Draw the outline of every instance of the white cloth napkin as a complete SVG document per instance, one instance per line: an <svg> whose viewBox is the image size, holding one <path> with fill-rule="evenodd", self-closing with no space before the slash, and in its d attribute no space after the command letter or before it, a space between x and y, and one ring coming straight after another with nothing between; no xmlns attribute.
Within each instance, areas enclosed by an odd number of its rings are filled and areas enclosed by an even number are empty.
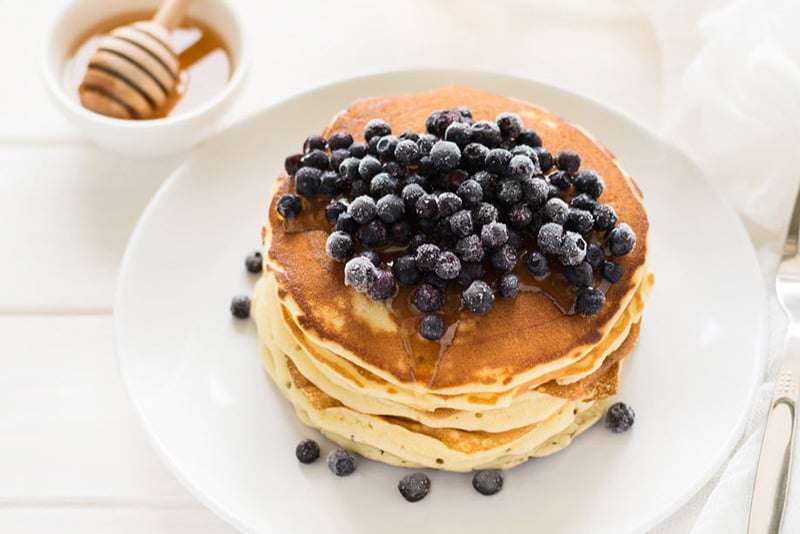
<svg viewBox="0 0 800 534"><path fill-rule="evenodd" d="M760 389L742 441L718 475L685 507L656 531L671 532L679 524L685 527L694 521L693 534L745 532L758 455L778 364L783 351L786 321L771 291L782 240L800 180L800 32L796 31L800 15L800 3L790 0L745 0L696 2L687 10L686 3L659 0L642 3L660 42L664 84L664 111L659 127L663 136L685 152L738 210L757 249L770 294L771 337L766 381ZM787 512L783 533L800 532L800 469L797 462L794 466ZM795 456L800 450L796 443Z"/></svg>

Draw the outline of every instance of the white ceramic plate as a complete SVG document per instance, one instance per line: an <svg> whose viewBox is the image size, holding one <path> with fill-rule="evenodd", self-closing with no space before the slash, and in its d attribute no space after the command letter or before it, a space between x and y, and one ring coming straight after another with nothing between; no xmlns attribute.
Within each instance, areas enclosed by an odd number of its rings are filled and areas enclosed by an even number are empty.
<svg viewBox="0 0 800 534"><path fill-rule="evenodd" d="M581 97L542 84L494 74L459 72L401 72L360 78L317 89L264 110L205 144L167 181L145 211L129 243L120 278L115 309L117 343L123 377L143 424L164 461L196 496L229 522L248 532L383 533L503 532L620 533L646 530L678 508L715 472L740 436L756 386L761 380L766 344L765 294L755 255L736 216L684 157L630 120ZM454 83L467 84L537 103L586 127L610 148L643 189L652 226L652 264L657 283L647 306L639 343L624 369L619 397L634 406L638 418L631 432L616 436L597 424L557 456L530 461L506 474L504 491L490 499L474 492L469 474L431 472L432 490L427 498L416 504L405 503L395 487L404 470L364 460L350 478L333 477L323 461L305 467L294 459L294 447L302 437L320 437L301 425L261 369L255 333L251 323L233 320L228 310L231 295L250 292L255 279L244 271L243 256L258 247L271 185L285 157L352 100L367 96L421 90ZM323 439L323 455L332 445Z"/></svg>

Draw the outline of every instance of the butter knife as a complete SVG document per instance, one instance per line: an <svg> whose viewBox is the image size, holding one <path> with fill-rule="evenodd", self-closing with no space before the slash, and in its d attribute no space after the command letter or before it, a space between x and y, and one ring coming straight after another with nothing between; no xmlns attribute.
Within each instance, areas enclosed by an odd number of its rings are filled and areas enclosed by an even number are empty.
<svg viewBox="0 0 800 534"><path fill-rule="evenodd" d="M776 291L778 299L789 319L786 352L780 366L768 415L755 480L747 534L779 534L786 504L797 418L797 408L800 401L800 257L798 243L800 235L800 195L799 191L792 214L776 279Z"/></svg>

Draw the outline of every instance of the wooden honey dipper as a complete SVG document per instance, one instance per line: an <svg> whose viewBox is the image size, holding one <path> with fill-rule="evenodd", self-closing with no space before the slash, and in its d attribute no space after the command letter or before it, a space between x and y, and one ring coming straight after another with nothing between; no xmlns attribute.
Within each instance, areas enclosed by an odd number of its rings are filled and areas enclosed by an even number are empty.
<svg viewBox="0 0 800 534"><path fill-rule="evenodd" d="M88 109L111 117L127 119L147 119L156 116L164 107L168 97L174 89L179 75L179 61L170 41L170 33L180 22L191 0L166 0L152 19L118 27L102 39L97 50L90 59L88 70L79 89L81 104Z"/></svg>

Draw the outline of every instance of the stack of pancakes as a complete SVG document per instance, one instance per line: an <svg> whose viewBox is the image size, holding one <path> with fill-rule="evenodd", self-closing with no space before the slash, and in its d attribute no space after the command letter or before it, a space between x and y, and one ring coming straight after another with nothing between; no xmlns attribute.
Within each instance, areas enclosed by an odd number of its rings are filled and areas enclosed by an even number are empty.
<svg viewBox="0 0 800 534"><path fill-rule="evenodd" d="M343 129L362 141L365 124L374 117L388 121L394 132L423 131L426 117L435 110L464 106L471 109L475 120L492 120L502 112L515 112L540 135L549 151L573 150L581 156L582 168L595 169L606 182L601 202L611 205L638 236L633 252L615 260L625 268L622 280L606 289L606 304L599 314L588 317L563 312L544 292L521 292L514 300L497 299L491 311L483 316L464 311L449 320L455 327L443 342L424 341L393 301L374 301L344 284L342 264L332 261L324 251L329 229L287 232L274 207L278 198L291 190L291 179L284 173L278 177L262 237L266 253L264 274L256 287L251 313L257 325L265 368L305 424L321 430L329 439L364 456L390 464L460 471L511 467L527 459L557 452L604 414L608 397L616 393L621 364L635 344L645 300L654 281L647 264L649 226L639 189L607 150L580 128L532 104L468 88L450 87L429 92L368 99L357 102L334 118L323 135ZM395 299L408 298L402 291Z"/></svg>

